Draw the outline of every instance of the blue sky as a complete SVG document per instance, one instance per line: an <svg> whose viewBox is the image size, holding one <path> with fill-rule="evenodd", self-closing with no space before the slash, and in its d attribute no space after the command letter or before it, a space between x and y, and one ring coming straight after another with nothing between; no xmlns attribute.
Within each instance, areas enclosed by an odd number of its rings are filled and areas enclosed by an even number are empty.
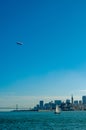
<svg viewBox="0 0 86 130"><path fill-rule="evenodd" d="M44 1L38 0L12 0L14 1L8 0L9 1L4 0L0 0L0 61L1 59L0 66L0 86L1 104L6 104L6 99L8 95L8 104L11 103L10 98L13 99L14 103L22 99L22 104L24 103L23 99L27 99L30 98L30 102L33 96L33 101L38 97L42 99L46 97L52 99L59 96L62 97L74 95L80 97L84 94L85 96L86 78L86 9L85 4L86 6L86 1L82 0L53 0L55 1L49 0L42 0ZM18 46L15 41L19 41L24 43L22 46ZM22 97L18 98L15 97Z"/></svg>

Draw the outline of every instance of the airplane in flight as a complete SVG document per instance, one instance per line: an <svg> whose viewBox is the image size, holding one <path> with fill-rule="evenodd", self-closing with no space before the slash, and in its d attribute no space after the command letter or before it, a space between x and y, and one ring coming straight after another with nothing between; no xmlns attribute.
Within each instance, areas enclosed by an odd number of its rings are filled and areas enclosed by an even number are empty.
<svg viewBox="0 0 86 130"><path fill-rule="evenodd" d="M24 45L23 44L22 42L16 42L16 44L20 45Z"/></svg>

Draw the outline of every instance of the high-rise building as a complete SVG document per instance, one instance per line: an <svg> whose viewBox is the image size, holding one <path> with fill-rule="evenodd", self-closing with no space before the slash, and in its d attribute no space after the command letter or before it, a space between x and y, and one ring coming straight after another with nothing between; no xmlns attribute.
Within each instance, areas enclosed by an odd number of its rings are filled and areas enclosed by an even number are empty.
<svg viewBox="0 0 86 130"><path fill-rule="evenodd" d="M82 103L82 101L80 99L79 102L80 106Z"/></svg>
<svg viewBox="0 0 86 130"><path fill-rule="evenodd" d="M49 103L45 103L44 106L44 107L46 110L50 109L50 104Z"/></svg>
<svg viewBox="0 0 86 130"><path fill-rule="evenodd" d="M74 105L78 105L78 100L75 100L74 103Z"/></svg>
<svg viewBox="0 0 86 130"><path fill-rule="evenodd" d="M55 105L61 105L61 100L55 100Z"/></svg>
<svg viewBox="0 0 86 130"><path fill-rule="evenodd" d="M86 104L86 96L82 96L82 103L85 104Z"/></svg>
<svg viewBox="0 0 86 130"><path fill-rule="evenodd" d="M73 100L73 94L71 97L71 101L72 105L73 103L74 98Z"/></svg>
<svg viewBox="0 0 86 130"><path fill-rule="evenodd" d="M44 103L45 102L41 100L39 103L40 109L43 109Z"/></svg>
<svg viewBox="0 0 86 130"><path fill-rule="evenodd" d="M66 104L70 104L70 99L66 99Z"/></svg>

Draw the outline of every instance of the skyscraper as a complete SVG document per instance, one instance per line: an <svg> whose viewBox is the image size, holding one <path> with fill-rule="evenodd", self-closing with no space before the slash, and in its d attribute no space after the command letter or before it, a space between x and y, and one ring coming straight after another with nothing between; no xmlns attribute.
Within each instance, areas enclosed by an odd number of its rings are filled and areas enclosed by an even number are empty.
<svg viewBox="0 0 86 130"><path fill-rule="evenodd" d="M39 103L40 109L43 109L44 100L43 102L42 99Z"/></svg>
<svg viewBox="0 0 86 130"><path fill-rule="evenodd" d="M73 105L73 94L71 97L71 102Z"/></svg>
<svg viewBox="0 0 86 130"><path fill-rule="evenodd" d="M61 105L61 100L55 100L55 105Z"/></svg>
<svg viewBox="0 0 86 130"><path fill-rule="evenodd" d="M85 104L86 104L86 96L82 96L82 103Z"/></svg>

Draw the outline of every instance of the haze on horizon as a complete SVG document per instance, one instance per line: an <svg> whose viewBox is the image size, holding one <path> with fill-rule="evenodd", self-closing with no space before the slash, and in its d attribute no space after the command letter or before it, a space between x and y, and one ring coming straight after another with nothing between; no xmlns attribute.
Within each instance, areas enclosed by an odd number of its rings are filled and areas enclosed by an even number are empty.
<svg viewBox="0 0 86 130"><path fill-rule="evenodd" d="M42 0L44 1L36 0L22 0L4 1L0 0L0 19L1 17L0 24L0 57L1 61L0 66L0 105L3 106L7 104L10 105L20 104L21 105L33 105L41 99L46 101L51 100L58 99L59 97L65 100L67 96L69 99L72 93L76 99L81 99L82 95L86 95L86 9L85 4L86 6L86 1L82 0L60 0L62 1L57 0L51 1L53 0ZM21 46L16 45L16 41L25 43Z"/></svg>

